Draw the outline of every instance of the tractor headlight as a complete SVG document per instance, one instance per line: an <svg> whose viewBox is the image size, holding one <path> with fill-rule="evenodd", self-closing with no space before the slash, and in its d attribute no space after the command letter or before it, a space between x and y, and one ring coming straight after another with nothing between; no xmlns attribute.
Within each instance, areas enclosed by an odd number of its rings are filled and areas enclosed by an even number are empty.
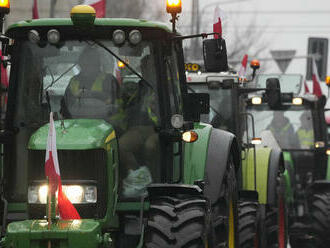
<svg viewBox="0 0 330 248"><path fill-rule="evenodd" d="M96 203L97 201L97 190L96 186L86 185L63 185L62 187L63 191L69 200L74 204L81 204ZM35 185L33 186L29 186L28 191L28 203L31 204L47 204L48 186L46 185Z"/></svg>

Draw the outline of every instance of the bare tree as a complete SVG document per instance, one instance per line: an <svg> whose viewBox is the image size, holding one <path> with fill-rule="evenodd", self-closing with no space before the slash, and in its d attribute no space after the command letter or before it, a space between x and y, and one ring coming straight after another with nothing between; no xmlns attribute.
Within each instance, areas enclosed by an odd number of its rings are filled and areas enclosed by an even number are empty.
<svg viewBox="0 0 330 248"><path fill-rule="evenodd" d="M236 65L240 63L244 55L248 54L251 59L257 58L261 55L267 51L267 49L270 45L270 41L265 38L264 34L267 28L267 27L260 28L256 28L256 20L254 17L247 25L242 28L240 26L234 25L234 30L235 31L231 32L232 37L230 37L230 42L227 42L227 50L228 60L231 65L235 67ZM235 17L230 19L235 20ZM265 68L265 66L262 67Z"/></svg>

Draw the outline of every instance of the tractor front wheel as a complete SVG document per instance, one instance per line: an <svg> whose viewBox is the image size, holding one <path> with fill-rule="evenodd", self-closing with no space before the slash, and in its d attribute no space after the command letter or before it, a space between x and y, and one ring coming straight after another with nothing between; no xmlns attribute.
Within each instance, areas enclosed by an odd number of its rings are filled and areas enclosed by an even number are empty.
<svg viewBox="0 0 330 248"><path fill-rule="evenodd" d="M185 197L183 198L163 196L165 197L160 197L154 200L150 206L148 223L146 228L145 247L148 248L174 247L178 248L183 247L196 248L207 247L205 243L204 227L206 222L206 200L199 197Z"/></svg>

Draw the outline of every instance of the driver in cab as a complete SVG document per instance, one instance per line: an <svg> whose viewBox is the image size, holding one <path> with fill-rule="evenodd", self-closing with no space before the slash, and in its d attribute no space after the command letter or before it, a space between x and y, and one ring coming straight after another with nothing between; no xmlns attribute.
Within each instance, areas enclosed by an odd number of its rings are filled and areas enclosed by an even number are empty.
<svg viewBox="0 0 330 248"><path fill-rule="evenodd" d="M96 112L101 111L102 105L107 105L114 104L118 96L119 87L116 78L111 74L104 73L101 69L100 55L97 49L87 48L79 55L78 64L80 68L80 72L76 75L72 77L66 90L64 98L65 106L64 115L74 117L84 117L84 109L86 112L86 116L89 115L91 110Z"/></svg>

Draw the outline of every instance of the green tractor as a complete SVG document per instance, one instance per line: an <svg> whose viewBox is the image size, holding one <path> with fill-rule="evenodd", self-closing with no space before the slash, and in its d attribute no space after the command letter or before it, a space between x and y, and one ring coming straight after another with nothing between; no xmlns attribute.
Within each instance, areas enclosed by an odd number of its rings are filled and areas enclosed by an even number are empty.
<svg viewBox="0 0 330 248"><path fill-rule="evenodd" d="M209 101L208 94L187 93L183 56L182 39L175 31L176 14L182 10L172 2L167 9L172 15L174 31L163 24L143 20L125 19L95 18L95 10L87 6L75 6L71 12L71 18L28 20L13 24L1 38L4 54L9 59L1 62L10 64L10 83L7 91L2 90L2 95L8 95L7 109L1 108L2 124L0 136L1 150L1 224L2 236L1 247L21 248L26 247L163 247L224 247L233 248L238 247L237 198L237 179L240 163L240 155L237 142L234 135L200 122L200 115L209 112ZM50 112L54 113L55 125L57 136L57 151L63 189L82 219L64 220L57 214L52 202L47 201L47 181L45 175L45 158ZM8 6L1 6L2 17L9 12Z"/></svg>
<svg viewBox="0 0 330 248"><path fill-rule="evenodd" d="M290 244L292 248L301 247L327 247L329 243L330 226L329 217L329 209L330 201L329 194L330 190L329 163L327 146L327 129L324 114L324 108L326 101L324 96L318 98L313 95L304 95L302 98L298 93L303 85L303 80L299 80L298 75L270 75L270 77L264 76L264 83L256 86L267 85L269 95L265 93L251 97L246 111L254 116L256 135L260 137L265 136L274 143L278 144L282 148L284 155L286 171L286 182L292 186L292 188L286 188L287 196L292 199L289 206L289 228ZM286 82L283 92L281 90L281 85Z"/></svg>
<svg viewBox="0 0 330 248"><path fill-rule="evenodd" d="M240 243L241 247L286 247L287 241L287 214L285 208L287 199L285 194L284 165L283 155L279 147L268 143L261 146L257 145L260 141L259 137L255 136L255 114L247 112L247 106L248 94L252 92L258 92L259 89L247 87L252 81L242 81L236 72L230 70L221 72L187 72L188 91L196 93L210 93L210 113L201 115L201 121L211 124L215 128L227 130L235 134L240 145L242 161L240 173L240 190L241 195L239 211L239 223ZM253 76L259 67L259 61L253 61Z"/></svg>

